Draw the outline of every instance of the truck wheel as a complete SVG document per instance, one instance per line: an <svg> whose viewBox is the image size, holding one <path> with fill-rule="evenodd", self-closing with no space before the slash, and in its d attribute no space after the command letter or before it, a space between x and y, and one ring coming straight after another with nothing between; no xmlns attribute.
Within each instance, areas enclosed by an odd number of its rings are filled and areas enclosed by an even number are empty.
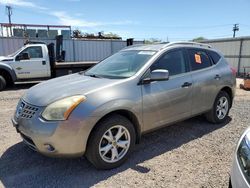
<svg viewBox="0 0 250 188"><path fill-rule="evenodd" d="M0 91L4 90L6 86L6 81L4 77L0 75Z"/></svg>
<svg viewBox="0 0 250 188"><path fill-rule="evenodd" d="M87 159L98 169L111 169L119 166L126 161L131 151L135 145L135 138L136 136L134 128L131 122L126 118L120 115L114 115L105 119L96 125L96 126L88 141L87 149L86 154Z"/></svg>
<svg viewBox="0 0 250 188"><path fill-rule="evenodd" d="M227 92L223 91L220 91L216 98L214 102L213 107L210 111L205 114L208 121L212 123L223 123L225 120L229 112L231 104L231 101L229 96Z"/></svg>

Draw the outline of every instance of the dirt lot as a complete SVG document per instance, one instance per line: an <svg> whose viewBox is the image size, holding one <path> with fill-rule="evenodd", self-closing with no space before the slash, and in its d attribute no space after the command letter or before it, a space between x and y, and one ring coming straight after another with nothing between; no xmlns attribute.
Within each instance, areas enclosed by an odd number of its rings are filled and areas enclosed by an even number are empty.
<svg viewBox="0 0 250 188"><path fill-rule="evenodd" d="M10 119L14 112L17 101L23 94L30 85L26 86L22 85L10 90L1 92L0 93L0 187L67 187L71 186L76 187L88 187L92 186L101 187L204 187L228 187L228 181L233 152L238 139L246 127L250 125L250 91L244 91L237 88L237 93L233 107L230 112L230 116L225 124L217 125L210 124L201 116L170 126L153 133L144 136L141 143L135 149L127 163L119 168L108 171L99 171L92 167L90 163L84 158L76 159L54 159L45 157L37 153L32 151L22 143L20 137L12 126Z"/></svg>

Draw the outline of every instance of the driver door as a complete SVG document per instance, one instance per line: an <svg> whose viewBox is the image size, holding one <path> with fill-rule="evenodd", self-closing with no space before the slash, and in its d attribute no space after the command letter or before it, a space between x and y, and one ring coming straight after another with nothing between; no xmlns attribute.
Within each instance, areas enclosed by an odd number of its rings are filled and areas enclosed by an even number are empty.
<svg viewBox="0 0 250 188"><path fill-rule="evenodd" d="M170 75L169 80L161 81L154 81L147 84L142 85L143 105L143 113L144 131L150 130L181 119L191 116L192 94L192 78L188 70L188 64L186 61L186 56L185 52L181 49L175 49L167 52L160 57L150 68L150 72L157 69L163 69L168 70Z"/></svg>
<svg viewBox="0 0 250 188"><path fill-rule="evenodd" d="M46 66L46 60L43 55L42 48L41 46L31 46L26 48L16 56L15 60L12 65L15 70L18 79L40 78L47 77L48 77L48 66ZM22 57L24 53L27 53L29 58L23 59Z"/></svg>

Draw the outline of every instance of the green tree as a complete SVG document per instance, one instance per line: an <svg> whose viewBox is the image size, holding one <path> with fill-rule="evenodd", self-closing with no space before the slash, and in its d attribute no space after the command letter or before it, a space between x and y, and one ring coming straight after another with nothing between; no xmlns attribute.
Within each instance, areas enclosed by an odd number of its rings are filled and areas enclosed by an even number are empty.
<svg viewBox="0 0 250 188"><path fill-rule="evenodd" d="M208 40L204 37L200 36L201 37L197 37L192 40L193 42L197 42L205 40Z"/></svg>
<svg viewBox="0 0 250 188"><path fill-rule="evenodd" d="M78 29L77 29L73 31L73 38L82 38L82 34L80 30Z"/></svg>
<svg viewBox="0 0 250 188"><path fill-rule="evenodd" d="M110 32L106 34L104 32L103 36L109 38L121 38L119 35L111 32Z"/></svg>
<svg viewBox="0 0 250 188"><path fill-rule="evenodd" d="M162 42L162 40L155 38L152 38L144 40L144 43L147 44L151 44L158 43Z"/></svg>

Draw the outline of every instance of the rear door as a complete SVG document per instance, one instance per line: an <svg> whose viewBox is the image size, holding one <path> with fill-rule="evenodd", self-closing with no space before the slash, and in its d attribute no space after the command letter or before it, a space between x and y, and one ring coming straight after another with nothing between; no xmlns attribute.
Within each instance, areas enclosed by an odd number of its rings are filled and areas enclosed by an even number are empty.
<svg viewBox="0 0 250 188"><path fill-rule="evenodd" d="M30 46L26 48L21 52L17 55L22 55L22 53L28 53L30 58L31 59L21 60L17 60L17 57L15 60L12 65L17 75L18 79L24 79L39 78L48 77L48 72L46 64L45 54L43 54L43 51L41 46Z"/></svg>
<svg viewBox="0 0 250 188"><path fill-rule="evenodd" d="M219 73L208 54L206 50L193 48L187 48L187 52L189 57L190 63L190 69L192 74L193 86L192 115L198 114L202 112L206 111L212 108L213 103L218 91L217 90L218 81L219 81L221 75Z"/></svg>
<svg viewBox="0 0 250 188"><path fill-rule="evenodd" d="M182 49L175 49L165 53L152 65L148 71L148 75L152 71L158 69L163 69L168 70L170 75L169 80L163 81L155 81L148 84L142 85L143 105L143 113L144 131L156 128L171 122L187 117L191 115L192 93L192 80L191 76L188 72L185 51Z"/></svg>

